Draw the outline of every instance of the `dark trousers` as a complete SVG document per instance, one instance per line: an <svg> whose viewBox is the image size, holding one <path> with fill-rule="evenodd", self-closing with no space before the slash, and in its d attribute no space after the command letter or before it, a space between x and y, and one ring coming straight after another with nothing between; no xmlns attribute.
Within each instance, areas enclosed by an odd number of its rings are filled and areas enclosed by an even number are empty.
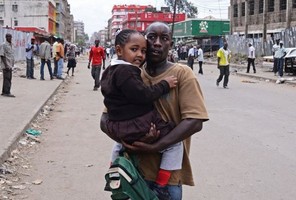
<svg viewBox="0 0 296 200"><path fill-rule="evenodd" d="M255 58L248 58L247 72L248 74L249 72L251 64L252 65L254 73L256 73L255 62Z"/></svg>
<svg viewBox="0 0 296 200"><path fill-rule="evenodd" d="M188 58L187 64L193 71L194 58Z"/></svg>
<svg viewBox="0 0 296 200"><path fill-rule="evenodd" d="M278 72L278 66L279 58L274 58L274 61L273 72L276 73Z"/></svg>
<svg viewBox="0 0 296 200"><path fill-rule="evenodd" d="M220 73L220 74L217 80L218 84L221 80L222 82L223 76L224 78L223 87L226 87L228 85L229 77L229 73L230 75L229 70L229 65L227 66L223 66L219 67Z"/></svg>
<svg viewBox="0 0 296 200"><path fill-rule="evenodd" d="M46 59L41 59L40 74L40 78L43 79L44 79L44 67L46 62L47 65L50 76L51 79L53 77L51 64L51 60L49 59L46 61L44 60Z"/></svg>
<svg viewBox="0 0 296 200"><path fill-rule="evenodd" d="M54 60L54 69L53 76L57 76L58 68L58 60L57 62L56 58L52 59Z"/></svg>
<svg viewBox="0 0 296 200"><path fill-rule="evenodd" d="M30 59L26 58L26 62L27 66L26 71L26 77L29 78L34 78L34 62L33 58Z"/></svg>
<svg viewBox="0 0 296 200"><path fill-rule="evenodd" d="M100 86L100 78L101 64L99 65L92 66L91 73L92 76L94 80L94 88L99 88Z"/></svg>
<svg viewBox="0 0 296 200"><path fill-rule="evenodd" d="M281 76L283 76L283 72L284 58L278 58L277 69L278 73L279 71L279 76L283 77Z"/></svg>
<svg viewBox="0 0 296 200"><path fill-rule="evenodd" d="M3 69L3 81L2 94L10 94L11 87L12 73L12 69Z"/></svg>
<svg viewBox="0 0 296 200"><path fill-rule="evenodd" d="M203 61L199 61L199 72L197 73L203 74L203 68L202 70Z"/></svg>

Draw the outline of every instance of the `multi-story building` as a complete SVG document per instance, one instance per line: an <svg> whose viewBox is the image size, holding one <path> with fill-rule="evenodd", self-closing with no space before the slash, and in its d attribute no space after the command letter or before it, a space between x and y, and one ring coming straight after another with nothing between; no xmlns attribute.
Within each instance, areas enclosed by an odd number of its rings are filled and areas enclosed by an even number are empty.
<svg viewBox="0 0 296 200"><path fill-rule="evenodd" d="M84 22L82 21L74 21L74 26L76 38L79 37L84 37L85 34L84 29Z"/></svg>
<svg viewBox="0 0 296 200"><path fill-rule="evenodd" d="M134 29L141 32L145 30L152 22L156 21L160 21L168 23L172 23L173 21L173 13L169 12L163 12L159 11L157 12L149 12L133 13L129 13L123 18L122 27L124 29ZM175 14L175 22L178 22L183 21L187 18L185 13Z"/></svg>
<svg viewBox="0 0 296 200"><path fill-rule="evenodd" d="M70 8L67 0L40 0L36 1L30 0L0 0L0 26L2 26L30 32L34 32L41 35L53 35L61 37L64 37L70 28L67 27L71 25L70 19L71 21L70 12ZM71 36L67 34L67 38L71 38Z"/></svg>
<svg viewBox="0 0 296 200"><path fill-rule="evenodd" d="M280 32L284 29L296 26L296 0L231 0L230 5L231 32L234 34L246 35L249 37L261 37L266 38L266 35Z"/></svg>
<svg viewBox="0 0 296 200"><path fill-rule="evenodd" d="M148 9L152 9L154 8L150 5L114 5L112 9L111 25L110 30L111 43L114 44L115 34L116 30L120 29L121 31L122 27L122 23L124 19L128 13L135 13L139 14L143 12Z"/></svg>
<svg viewBox="0 0 296 200"><path fill-rule="evenodd" d="M107 46L109 45L108 40L108 29L106 28L107 29L100 30L98 36L100 37L98 38L100 41L100 45L103 46Z"/></svg>

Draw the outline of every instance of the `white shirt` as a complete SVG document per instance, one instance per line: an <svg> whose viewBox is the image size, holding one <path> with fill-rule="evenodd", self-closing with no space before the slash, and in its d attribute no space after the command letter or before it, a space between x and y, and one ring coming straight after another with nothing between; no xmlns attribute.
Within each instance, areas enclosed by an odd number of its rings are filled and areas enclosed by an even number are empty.
<svg viewBox="0 0 296 200"><path fill-rule="evenodd" d="M252 46L250 46L248 50L248 58L250 58L254 59L255 57L255 48Z"/></svg>
<svg viewBox="0 0 296 200"><path fill-rule="evenodd" d="M197 54L198 52L198 61L204 61L203 50L200 48L199 47Z"/></svg>
<svg viewBox="0 0 296 200"><path fill-rule="evenodd" d="M188 57L191 56L195 57L193 56L195 56L194 48L193 47L189 49L188 53Z"/></svg>

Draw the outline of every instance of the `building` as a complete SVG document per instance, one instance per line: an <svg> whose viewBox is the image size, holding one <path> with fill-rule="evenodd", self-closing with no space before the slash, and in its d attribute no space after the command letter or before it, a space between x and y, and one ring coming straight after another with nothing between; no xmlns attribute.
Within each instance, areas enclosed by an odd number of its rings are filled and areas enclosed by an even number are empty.
<svg viewBox="0 0 296 200"><path fill-rule="evenodd" d="M80 21L74 21L74 26L76 38L79 37L84 37L85 34L84 29L84 22Z"/></svg>
<svg viewBox="0 0 296 200"><path fill-rule="evenodd" d="M231 32L232 34L247 35L247 37L255 37L253 38L262 37L265 39L268 34L272 36L275 33L281 32L283 30L291 27L296 26L296 0L230 0L230 6Z"/></svg>
<svg viewBox="0 0 296 200"><path fill-rule="evenodd" d="M23 31L32 32L46 36L53 35L63 37L71 38L71 36L67 34L71 23L69 20L71 20L70 9L69 5L67 0L40 0L36 1L30 0L0 0L0 26L6 27L13 28Z"/></svg>
<svg viewBox="0 0 296 200"><path fill-rule="evenodd" d="M144 31L151 23L156 21L160 21L168 23L172 23L173 21L173 13L169 12L163 12L160 11L156 12L150 12L132 13L128 13L123 20L122 24L122 28L125 29L134 29L140 31ZM175 22L177 22L184 21L186 17L186 13L175 14Z"/></svg>
<svg viewBox="0 0 296 200"><path fill-rule="evenodd" d="M115 34L116 30L120 29L121 31L122 27L122 23L124 19L128 13L134 13L139 14L147 10L148 9L154 9L153 6L149 5L114 5L112 9L112 13L110 29L110 33L111 43L114 44L115 38Z"/></svg>

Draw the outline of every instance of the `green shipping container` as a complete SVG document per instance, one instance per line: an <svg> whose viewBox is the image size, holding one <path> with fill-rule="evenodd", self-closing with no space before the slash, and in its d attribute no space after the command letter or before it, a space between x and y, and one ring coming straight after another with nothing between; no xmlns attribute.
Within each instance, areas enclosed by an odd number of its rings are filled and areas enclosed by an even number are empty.
<svg viewBox="0 0 296 200"><path fill-rule="evenodd" d="M174 28L174 38L187 37L201 38L205 37L216 36L222 36L230 33L230 21L228 20L208 19L191 19L181 22L179 22L175 23ZM170 27L172 26L170 23Z"/></svg>

